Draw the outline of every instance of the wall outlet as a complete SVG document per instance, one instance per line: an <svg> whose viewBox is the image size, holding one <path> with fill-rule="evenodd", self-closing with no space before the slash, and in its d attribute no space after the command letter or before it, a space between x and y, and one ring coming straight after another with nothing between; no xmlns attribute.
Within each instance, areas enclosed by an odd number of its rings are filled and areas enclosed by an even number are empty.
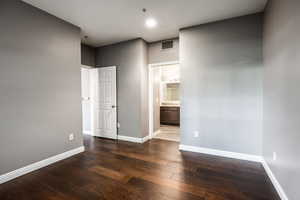
<svg viewBox="0 0 300 200"><path fill-rule="evenodd" d="M273 152L273 161L276 161L277 159L277 153L275 152Z"/></svg>
<svg viewBox="0 0 300 200"><path fill-rule="evenodd" d="M197 138L199 137L199 131L194 131L194 137Z"/></svg>
<svg viewBox="0 0 300 200"><path fill-rule="evenodd" d="M120 128L120 123L118 122L117 124L117 128Z"/></svg>
<svg viewBox="0 0 300 200"><path fill-rule="evenodd" d="M74 140L74 134L72 132L69 136L69 140L71 141Z"/></svg>

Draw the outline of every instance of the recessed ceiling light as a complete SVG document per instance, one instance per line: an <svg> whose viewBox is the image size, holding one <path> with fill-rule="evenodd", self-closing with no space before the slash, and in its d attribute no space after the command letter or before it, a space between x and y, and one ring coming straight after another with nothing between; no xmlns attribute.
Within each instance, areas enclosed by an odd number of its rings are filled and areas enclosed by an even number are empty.
<svg viewBox="0 0 300 200"><path fill-rule="evenodd" d="M153 18L148 18L147 20L146 18L146 23L145 23L148 28L153 28L157 26L157 21Z"/></svg>

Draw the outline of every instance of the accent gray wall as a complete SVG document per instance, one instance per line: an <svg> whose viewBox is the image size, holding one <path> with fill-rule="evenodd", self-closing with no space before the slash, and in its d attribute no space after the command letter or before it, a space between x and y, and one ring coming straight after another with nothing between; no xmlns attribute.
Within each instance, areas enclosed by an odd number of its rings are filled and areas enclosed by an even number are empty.
<svg viewBox="0 0 300 200"><path fill-rule="evenodd" d="M0 104L0 175L5 173L78 147L82 146L81 100L80 95L80 29L18 0L0 0L0 25L1 29L0 46L0 89L1 93ZM75 133L75 141L68 141L69 133Z"/></svg>
<svg viewBox="0 0 300 200"><path fill-rule="evenodd" d="M174 45L172 49L168 49L162 50L161 47L161 41L148 44L148 52L149 64L160 63L164 62L179 61L179 40L180 39L176 38L172 40L174 41L173 45Z"/></svg>
<svg viewBox="0 0 300 200"><path fill-rule="evenodd" d="M84 65L94 67L96 66L96 48L83 44L81 44L81 64Z"/></svg>
<svg viewBox="0 0 300 200"><path fill-rule="evenodd" d="M142 46L142 62L140 68L141 66L141 81L140 85L141 93L141 109L140 118L142 125L142 137L145 137L149 135L149 94L148 87L149 83L148 64L148 49L147 43L143 40L141 40Z"/></svg>
<svg viewBox="0 0 300 200"><path fill-rule="evenodd" d="M262 154L262 74L263 70L262 63L262 14L256 14L198 26L180 30L180 45L181 83L181 144L227 151L258 155ZM199 131L199 137L194 139L194 131Z"/></svg>
<svg viewBox="0 0 300 200"><path fill-rule="evenodd" d="M299 104L300 100L299 86L300 80L300 59L299 55L300 49L299 41L300 29L300 15L299 11L300 5L300 1L294 0L270 0L266 9L265 15L264 38L264 92L263 149L263 155L275 176L287 194L290 200L296 200L300 199L299 183L300 175L300 162L299 158L300 152L300 148L299 144L300 138L300 108ZM272 156L273 152L277 152L277 160L273 161Z"/></svg>
<svg viewBox="0 0 300 200"><path fill-rule="evenodd" d="M148 136L148 94L146 91L148 76L146 43L141 38L133 40L111 45L97 48L96 59L96 63L97 67L117 66L117 91L118 113L118 120L121 126L118 130L118 134L120 135L140 138L146 136L146 130Z"/></svg>

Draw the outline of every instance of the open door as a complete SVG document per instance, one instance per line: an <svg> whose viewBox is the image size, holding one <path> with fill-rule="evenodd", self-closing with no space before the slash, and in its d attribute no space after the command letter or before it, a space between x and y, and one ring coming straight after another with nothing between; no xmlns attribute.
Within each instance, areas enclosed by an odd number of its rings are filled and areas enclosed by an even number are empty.
<svg viewBox="0 0 300 200"><path fill-rule="evenodd" d="M93 135L95 136L113 139L117 139L117 118L116 95L116 67L114 66L112 67L108 67L92 69L93 71L92 76L92 80L94 88L91 98L92 98L92 107L93 115L92 119Z"/></svg>
<svg viewBox="0 0 300 200"><path fill-rule="evenodd" d="M82 107L82 119L83 125L82 123L83 130L83 134L92 135L92 129L91 124L92 126L91 119L91 95L90 97L91 92L90 75L90 71L91 69L87 66L82 66L81 71L81 87Z"/></svg>

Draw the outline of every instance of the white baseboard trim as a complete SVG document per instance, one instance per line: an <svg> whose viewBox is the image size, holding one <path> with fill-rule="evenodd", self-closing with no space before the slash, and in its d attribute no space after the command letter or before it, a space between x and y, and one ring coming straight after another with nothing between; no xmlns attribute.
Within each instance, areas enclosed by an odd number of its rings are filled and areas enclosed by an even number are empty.
<svg viewBox="0 0 300 200"><path fill-rule="evenodd" d="M199 147L184 145L179 145L179 149L184 151L188 151L193 152L207 154L218 156L231 158L243 160L258 162L262 162L262 157L260 156L253 155L240 153L225 151L212 149Z"/></svg>
<svg viewBox="0 0 300 200"><path fill-rule="evenodd" d="M143 138L142 139L142 143L143 143L149 140L150 138L150 136L148 135Z"/></svg>
<svg viewBox="0 0 300 200"><path fill-rule="evenodd" d="M262 160L262 164L266 172L275 188L277 192L282 200L288 200L288 198L286 194L280 184L271 170L269 166L265 160L263 158Z"/></svg>
<svg viewBox="0 0 300 200"><path fill-rule="evenodd" d="M126 136L118 135L118 140L126 141L130 142L139 143L143 143L149 140L149 136L147 136L143 138L139 138Z"/></svg>
<svg viewBox="0 0 300 200"><path fill-rule="evenodd" d="M154 132L153 137L157 136L160 132L160 130L158 130Z"/></svg>
<svg viewBox="0 0 300 200"><path fill-rule="evenodd" d="M31 164L13 171L2 175L0 175L0 184L7 182L18 177L22 176L31 172L47 166L54 163L62 160L77 154L85 151L83 146L78 148L77 148L51 157L41 161Z"/></svg>

